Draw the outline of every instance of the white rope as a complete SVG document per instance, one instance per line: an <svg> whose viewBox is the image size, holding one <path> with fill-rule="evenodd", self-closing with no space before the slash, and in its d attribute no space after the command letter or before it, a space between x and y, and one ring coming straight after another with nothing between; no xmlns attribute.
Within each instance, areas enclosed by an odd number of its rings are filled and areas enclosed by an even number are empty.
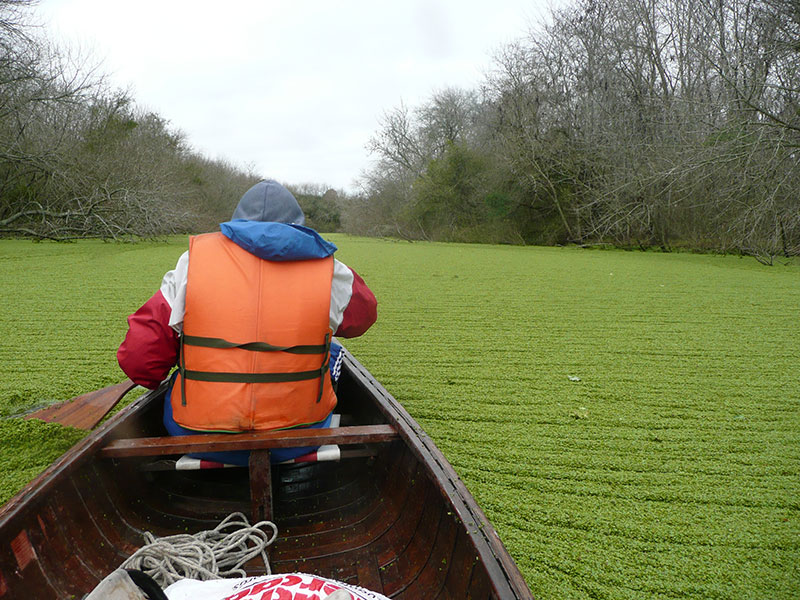
<svg viewBox="0 0 800 600"><path fill-rule="evenodd" d="M246 573L241 567L248 561L261 555L268 576L272 573L265 549L277 539L277 527L271 521L262 521L251 526L243 513L232 513L212 530L202 531L194 535L182 534L158 538L149 532L143 533L146 544L123 563L122 568L139 569L148 574L163 588L181 579L187 578L205 580L229 576L245 577ZM269 534L261 528L272 529Z"/></svg>

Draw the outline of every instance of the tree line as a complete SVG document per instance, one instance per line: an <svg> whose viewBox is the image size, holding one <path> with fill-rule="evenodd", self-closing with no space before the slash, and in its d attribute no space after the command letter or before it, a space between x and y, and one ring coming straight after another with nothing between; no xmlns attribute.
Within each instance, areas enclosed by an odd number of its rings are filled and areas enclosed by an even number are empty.
<svg viewBox="0 0 800 600"><path fill-rule="evenodd" d="M360 193L348 194L317 185L290 186L306 212L309 225L321 230L431 240L681 248L749 254L764 262L800 253L800 5L794 0L570 0L520 40L499 48L482 83L475 89L440 89L416 107L402 104L386 112L367 146L376 160L360 178ZM157 114L139 109L130 94L109 87L100 73L75 54L32 35L24 20L32 0L0 0L0 234L54 239L151 237L180 232L210 230L227 218L242 192L260 178L254 173L194 152L183 135Z"/></svg>
<svg viewBox="0 0 800 600"><path fill-rule="evenodd" d="M213 228L219 221L228 219L239 195L258 178L221 160L213 160L191 150L184 135L156 113L140 110L128 93L108 87L103 76L85 57L36 37L35 27L27 26L30 0L0 0L0 236L19 235L40 239L68 239L90 237L113 239L160 236L172 233Z"/></svg>
<svg viewBox="0 0 800 600"><path fill-rule="evenodd" d="M262 177L252 172L193 151L184 134L156 113L139 109L130 94L108 86L102 73L87 58L42 39L28 21L33 0L0 0L0 235L60 240L83 238L124 239L150 238L179 233L216 230L218 223L229 219L242 193ZM326 231L339 230L339 194L320 184L289 185L306 212L308 225Z"/></svg>
<svg viewBox="0 0 800 600"><path fill-rule="evenodd" d="M548 244L609 244L626 247L686 248L748 254L770 263L777 256L800 255L800 148L800 4L793 0L578 0L551 12L550 19L523 39L500 49L482 85L476 90L441 89L418 107L401 105L387 112L369 145L377 160L362 179L363 197L351 199L342 212L343 225L358 233L402 236L406 238Z"/></svg>

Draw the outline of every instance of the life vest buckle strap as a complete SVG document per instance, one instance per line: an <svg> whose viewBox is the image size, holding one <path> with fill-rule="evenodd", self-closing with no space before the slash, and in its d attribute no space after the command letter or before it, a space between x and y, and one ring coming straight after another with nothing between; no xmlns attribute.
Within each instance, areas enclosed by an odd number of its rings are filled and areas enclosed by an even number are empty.
<svg viewBox="0 0 800 600"><path fill-rule="evenodd" d="M323 363L320 369L320 376L319 389L316 401L317 405L321 401L323 394L325 377L329 370L331 338L332 338L330 330L325 336L325 351Z"/></svg>
<svg viewBox="0 0 800 600"><path fill-rule="evenodd" d="M316 403L320 402L323 394L324 384L324 379L329 369L331 334L327 332L324 344L315 346L296 346L290 348L315 349L313 353L323 353L324 359L322 365L317 369L295 372L244 373L228 372L200 371L186 369L184 351L185 344L220 348L243 347L251 344L245 344L237 345L218 338L202 338L194 336L188 336L182 333L180 337L180 357L178 368L181 379L181 387L182 405L186 406L185 384L186 380L223 383L283 383L319 379L320 383ZM274 350L255 350L258 351L287 351L282 347L271 346L265 343ZM313 352L299 351L304 354Z"/></svg>
<svg viewBox="0 0 800 600"><path fill-rule="evenodd" d="M219 338L184 335L183 336L184 343L193 346L205 347L219 349L231 349L236 348L250 351L261 352L284 352L294 354L322 354L327 352L330 346L330 342L327 336L325 344L309 345L281 346L270 344L266 342L252 342L238 343Z"/></svg>
<svg viewBox="0 0 800 600"><path fill-rule="evenodd" d="M178 365L178 369L181 380L181 405L185 407L187 403L186 401L185 384L186 379L185 374L185 342L184 340L185 336L183 332L181 332L179 341L180 347L180 352Z"/></svg>
<svg viewBox="0 0 800 600"><path fill-rule="evenodd" d="M325 371L321 369L315 369L307 371L295 372L246 373L202 371L189 370L183 369L182 374L183 378L190 380L209 382L238 383L280 383L310 380L319 378Z"/></svg>

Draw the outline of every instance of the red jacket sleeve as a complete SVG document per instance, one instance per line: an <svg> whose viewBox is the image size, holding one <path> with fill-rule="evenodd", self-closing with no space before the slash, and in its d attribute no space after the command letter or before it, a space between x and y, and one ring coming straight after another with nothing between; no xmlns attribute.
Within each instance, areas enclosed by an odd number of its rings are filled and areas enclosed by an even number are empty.
<svg viewBox="0 0 800 600"><path fill-rule="evenodd" d="M351 298L344 312L342 322L334 335L345 338L350 338L362 335L377 320L377 301L373 293L362 279L354 270L350 269L354 278Z"/></svg>
<svg viewBox="0 0 800 600"><path fill-rule="evenodd" d="M171 308L159 289L141 308L128 317L129 329L123 342L118 349L117 358L120 366L129 378L137 384L150 389L155 389L167 376L177 361L179 345L178 335L169 324Z"/></svg>

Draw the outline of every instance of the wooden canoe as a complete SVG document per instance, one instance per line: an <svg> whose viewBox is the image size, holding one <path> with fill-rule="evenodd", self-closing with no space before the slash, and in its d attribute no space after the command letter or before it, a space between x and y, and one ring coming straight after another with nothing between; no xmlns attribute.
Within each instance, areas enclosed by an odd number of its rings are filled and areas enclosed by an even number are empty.
<svg viewBox="0 0 800 600"><path fill-rule="evenodd" d="M155 462L197 447L185 438L158 439L164 434L161 418L163 389L147 393L85 438L0 509L0 599L82 598L143 543L144 530L160 536L213 528L224 516L237 511L272 518L280 535L269 551L273 572L305 572L357 584L397 599L506 599L533 598L522 576L487 519L443 455L399 403L347 352L338 389L342 428L296 432L205 436L215 449L254 448L249 468L191 471L151 470ZM340 443L343 456L341 461L269 466L267 448L312 443ZM254 563L250 574L261 574Z"/></svg>

